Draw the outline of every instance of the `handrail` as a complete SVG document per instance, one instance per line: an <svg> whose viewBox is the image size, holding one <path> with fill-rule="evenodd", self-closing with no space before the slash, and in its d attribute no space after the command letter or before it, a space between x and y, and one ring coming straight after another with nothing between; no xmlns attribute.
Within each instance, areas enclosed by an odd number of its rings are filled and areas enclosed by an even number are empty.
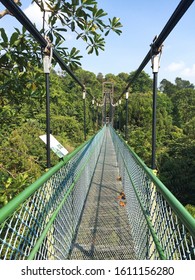
<svg viewBox="0 0 195 280"><path fill-rule="evenodd" d="M33 24L24 13L17 4L13 3L15 2L11 0L1 0L2 4L9 10L24 27L28 30L38 43L40 43L41 47L45 47L47 46L47 42L45 39ZM85 87L66 64L60 56L58 52L54 49L53 52L53 56L59 64L63 70L64 70L80 85L83 90L85 90Z"/></svg>
<svg viewBox="0 0 195 280"><path fill-rule="evenodd" d="M145 67L150 60L153 51L158 50L168 36L182 17L194 1L195 0L182 0L178 5L177 7L170 18L165 26L157 38L151 45L151 49L150 49L145 57L139 67L136 71L133 76L129 81L127 85L120 96L119 95L118 99L115 101L118 102L118 100L122 98L122 97L128 90L131 84L134 82L141 72Z"/></svg>
<svg viewBox="0 0 195 280"><path fill-rule="evenodd" d="M34 193L53 175L63 166L69 162L83 147L93 141L95 135L87 141L82 144L69 154L68 154L57 164L53 167L51 168L44 174L28 187L20 193L3 207L0 210L0 224L1 224L16 210L17 210L20 205L28 198Z"/></svg>
<svg viewBox="0 0 195 280"><path fill-rule="evenodd" d="M140 158L130 147L122 137L117 133L118 136L122 141L128 148L130 152L136 161L145 171L155 185L167 202L175 212L186 227L192 235L194 238L195 236L195 220L191 215L185 208L177 199L167 188L158 178L158 177L154 175L153 171L149 168L146 165Z"/></svg>

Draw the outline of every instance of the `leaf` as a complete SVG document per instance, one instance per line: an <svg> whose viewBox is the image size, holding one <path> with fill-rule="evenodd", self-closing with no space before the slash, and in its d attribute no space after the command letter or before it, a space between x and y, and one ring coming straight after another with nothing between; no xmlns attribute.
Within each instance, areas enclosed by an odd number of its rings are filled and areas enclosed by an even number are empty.
<svg viewBox="0 0 195 280"><path fill-rule="evenodd" d="M10 44L11 46L16 44L15 43L15 42L18 38L19 34L16 32L14 32L11 37L10 40Z"/></svg>
<svg viewBox="0 0 195 280"><path fill-rule="evenodd" d="M17 28L13 28L18 32L16 33L20 34L20 30Z"/></svg>
<svg viewBox="0 0 195 280"><path fill-rule="evenodd" d="M13 180L10 176L7 180L7 182L5 184L5 188L8 189L11 184Z"/></svg>
<svg viewBox="0 0 195 280"><path fill-rule="evenodd" d="M81 0L81 3L87 5L93 5L97 4L97 1L91 0Z"/></svg>
<svg viewBox="0 0 195 280"><path fill-rule="evenodd" d="M91 46L89 46L87 47L88 51L88 54L92 54L94 50L95 49Z"/></svg>
<svg viewBox="0 0 195 280"><path fill-rule="evenodd" d="M96 49L95 47L95 52L98 57L99 54L97 47Z"/></svg>
<svg viewBox="0 0 195 280"><path fill-rule="evenodd" d="M4 43L8 43L8 38L4 29L5 28L0 28L1 35L3 39Z"/></svg>
<svg viewBox="0 0 195 280"><path fill-rule="evenodd" d="M51 16L49 19L49 23L52 27L56 24L57 18L56 16Z"/></svg>
<svg viewBox="0 0 195 280"><path fill-rule="evenodd" d="M123 32L119 29L117 29L122 27L122 24L120 22L120 18L115 17L112 19L109 18L110 26L109 28L115 32L119 35Z"/></svg>
<svg viewBox="0 0 195 280"><path fill-rule="evenodd" d="M1 67L6 65L8 62L8 60L7 53L6 53L0 57L0 65Z"/></svg>
<svg viewBox="0 0 195 280"><path fill-rule="evenodd" d="M71 31L75 31L75 22L73 20L71 23Z"/></svg>
<svg viewBox="0 0 195 280"><path fill-rule="evenodd" d="M22 30L23 36L26 32L26 29L23 25Z"/></svg>
<svg viewBox="0 0 195 280"><path fill-rule="evenodd" d="M110 28L105 34L106 37L109 33L110 31Z"/></svg>
<svg viewBox="0 0 195 280"><path fill-rule="evenodd" d="M16 47L20 45L21 41L19 38L18 41L17 39L14 43L14 47L15 45Z"/></svg>
<svg viewBox="0 0 195 280"><path fill-rule="evenodd" d="M67 32L67 29L65 28L55 28L55 30L65 32Z"/></svg>
<svg viewBox="0 0 195 280"><path fill-rule="evenodd" d="M97 18L102 17L107 15L106 11L105 13L103 9L99 9L96 14L96 17L99 17Z"/></svg>
<svg viewBox="0 0 195 280"><path fill-rule="evenodd" d="M75 6L79 5L79 0L72 0L72 5L76 5Z"/></svg>
<svg viewBox="0 0 195 280"><path fill-rule="evenodd" d="M93 7L86 7L86 9L92 12L93 12Z"/></svg>
<svg viewBox="0 0 195 280"><path fill-rule="evenodd" d="M32 89L34 92L37 88L36 84L34 82L32 85Z"/></svg>

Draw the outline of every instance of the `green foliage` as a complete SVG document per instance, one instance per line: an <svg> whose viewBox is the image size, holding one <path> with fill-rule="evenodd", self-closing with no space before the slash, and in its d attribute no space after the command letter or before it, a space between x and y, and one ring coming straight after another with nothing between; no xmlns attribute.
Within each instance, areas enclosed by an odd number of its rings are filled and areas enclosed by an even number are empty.
<svg viewBox="0 0 195 280"><path fill-rule="evenodd" d="M173 106L173 123L179 127L183 128L183 124L185 126L186 122L188 122L194 117L195 113L195 92L194 85L189 83L190 82L177 77L175 80L175 84L173 84L165 79L161 81L160 86L160 90L168 96L169 96L172 102Z"/></svg>
<svg viewBox="0 0 195 280"><path fill-rule="evenodd" d="M159 88L161 92L165 93L169 96L172 97L176 91L177 89L176 85L175 85L169 81L165 79L164 79L160 82L160 86Z"/></svg>
<svg viewBox="0 0 195 280"><path fill-rule="evenodd" d="M195 206L188 204L187 204L185 208L186 208L191 215L195 218Z"/></svg>
<svg viewBox="0 0 195 280"><path fill-rule="evenodd" d="M28 80L22 79L21 82L24 86L23 91L17 92L15 86L10 84L10 92L5 93L6 95L1 97L2 103L0 110L1 125L0 144L0 202L0 207L7 203L11 199L29 185L45 171L46 163L46 152L45 145L39 138L40 135L45 134L46 125L45 104L45 87L44 74L35 68L33 74L28 67L26 71L27 77L36 76L34 82L40 90L39 94L36 94L30 86L26 92ZM63 146L70 152L77 146L83 142L83 106L82 91L72 79L66 75L57 75L53 70L50 76L50 105L51 127L52 133ZM79 69L77 73L79 77L94 94L101 96L101 88L100 84L93 73ZM91 100L87 100L87 108L86 112L87 126L86 125L88 137L93 133L92 114ZM56 164L59 160L55 154L51 151L51 165ZM13 76L4 76L8 85ZM12 91L15 95L13 100ZM26 93L28 98L24 97ZM98 93L98 86L100 91Z"/></svg>
<svg viewBox="0 0 195 280"><path fill-rule="evenodd" d="M17 194L20 192L28 185L41 175L41 165L43 165L43 159L41 155L45 149L40 147L40 142L38 136L41 132L38 128L37 123L33 121L29 121L21 125L20 127L13 129L11 133L5 137L5 135L0 136L1 145L0 150L0 174L1 172L0 181L0 189L1 205L6 203Z"/></svg>
<svg viewBox="0 0 195 280"><path fill-rule="evenodd" d="M185 205L189 203L194 205L195 203L194 199L195 195L195 177L194 173L195 161L195 141L185 136L179 138L173 142L173 141L169 144L168 148L165 153L160 156L159 161L159 174L161 179L165 184L181 202Z"/></svg>
<svg viewBox="0 0 195 280"><path fill-rule="evenodd" d="M112 18L107 17L107 13L103 9L99 9L97 1L88 1L84 0L78 1L70 1L70 3L66 1L50 0L33 0L40 8L43 13L45 8L50 12L47 26L48 29L43 28L40 32L49 38L56 50L60 53L63 60L71 69L75 69L81 66L80 60L82 57L79 50L74 47L69 50L64 45L67 31L71 31L75 36L75 40L83 40L86 44L86 48L89 54L95 52L97 56L100 50L104 50L105 46L105 37L112 31L119 35L121 34L122 25L119 18L116 17ZM0 46L0 51L2 54L0 60L0 66L5 70L10 70L17 67L20 72L24 71L29 62L33 65L40 66L41 59L40 55L41 51L40 47L23 27L21 32L17 27L9 39L3 28L0 28L1 37Z"/></svg>
<svg viewBox="0 0 195 280"><path fill-rule="evenodd" d="M175 111L177 112L176 117L177 115L177 123L179 127L184 127L186 123L190 121L195 115L195 90L193 89L184 89L177 91L177 93L174 100L177 101L175 105Z"/></svg>
<svg viewBox="0 0 195 280"><path fill-rule="evenodd" d="M94 51L97 56L99 54L99 50L104 50L105 46L105 37L112 31L119 35L121 34L122 25L119 18L115 17L111 18L107 17L107 13L102 9L98 7L98 2L91 0L69 1L48 0L44 1L45 5L42 0L37 1L34 0L40 7L43 12L45 6L51 13L49 17L48 23L49 29L41 31L48 36L55 47L61 54L64 60L70 67L70 68L75 69L82 64L78 61L83 57L79 55L79 51L74 47L69 51L65 48L63 44L66 39L66 32L71 31L75 36L75 40L83 40L86 44L86 48L89 54L94 53ZM59 28L58 26L62 26Z"/></svg>
<svg viewBox="0 0 195 280"><path fill-rule="evenodd" d="M176 87L179 89L190 89L188 88L194 89L194 85L190 83L190 82L186 80L182 80L181 78L177 77L175 80Z"/></svg>
<svg viewBox="0 0 195 280"><path fill-rule="evenodd" d="M164 79L160 84L160 88L163 93L170 98L172 105L172 111L169 111L169 115L172 117L173 125L169 134L164 143L166 146L159 156L158 161L159 174L161 179L165 184L184 205L190 203L195 206L195 178L194 174L195 162L195 121L194 117L195 113L195 94L194 85L187 81L177 77L174 84Z"/></svg>
<svg viewBox="0 0 195 280"><path fill-rule="evenodd" d="M0 64L1 71L0 72L0 89L1 93L0 98L0 128L3 130L11 130L14 126L19 124L24 121L24 117L21 113L26 107L24 109L23 103L28 103L29 98L33 97L31 105L29 108L32 114L34 109L34 113L39 110L42 103L42 97L44 88L43 83L44 76L39 74L43 72L39 70L41 66L40 63L40 52L39 47L26 32L26 31L23 27L21 32L16 27L15 31L10 38L6 35L5 30L1 29L0 51L1 51ZM38 103L39 101L39 106L33 106ZM24 116L28 119L28 114ZM13 118L15 122L12 122Z"/></svg>
<svg viewBox="0 0 195 280"><path fill-rule="evenodd" d="M23 73L27 68L36 66L37 67L41 66L40 61L40 48L38 44L39 43L35 43L31 36L27 33L25 28L23 27L21 31L15 27L15 31L9 39L4 29L0 28L1 35L0 46L1 55L0 59L0 63L1 69L5 71L4 73L7 74L14 69L18 69L16 70L20 73L21 72Z"/></svg>
<svg viewBox="0 0 195 280"><path fill-rule="evenodd" d="M186 135L191 139L195 139L195 117L193 117L187 122L186 123L183 129L185 135Z"/></svg>
<svg viewBox="0 0 195 280"><path fill-rule="evenodd" d="M150 166L151 162L151 130L143 130L143 128L130 126L129 129L129 143L130 145L135 151L139 156L141 158L145 161L146 164Z"/></svg>
<svg viewBox="0 0 195 280"><path fill-rule="evenodd" d="M128 126L129 134L129 141L130 145L134 148L137 154L150 166L151 164L151 151L152 129L152 93L150 92L148 93L133 93L129 95L128 109L129 123L129 128ZM157 108L157 128L156 126L157 134L157 154L161 154L163 147L170 137L170 135L172 128L172 119L170 115L172 106L169 98L163 94L158 93L157 100L158 105ZM123 105L122 126L124 130L125 124L125 106Z"/></svg>
<svg viewBox="0 0 195 280"><path fill-rule="evenodd" d="M133 94L134 93L146 93L151 91L152 87L152 79L149 77L150 76L143 71L142 71L135 81L132 83L130 88ZM130 73L128 80L129 81L131 80L135 73L135 71L134 71Z"/></svg>

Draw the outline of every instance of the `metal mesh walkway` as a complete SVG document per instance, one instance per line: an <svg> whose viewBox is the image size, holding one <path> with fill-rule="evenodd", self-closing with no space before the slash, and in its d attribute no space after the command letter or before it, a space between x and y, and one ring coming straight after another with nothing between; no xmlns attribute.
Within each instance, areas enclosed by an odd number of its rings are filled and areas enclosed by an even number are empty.
<svg viewBox="0 0 195 280"><path fill-rule="evenodd" d="M118 197L122 189L122 185L119 179L119 170L117 164L116 156L109 129L107 129L106 134L91 184L81 219L74 241L73 241L70 255L70 259L135 259L133 248L133 243L131 234L131 230L128 219L125 207L119 205Z"/></svg>

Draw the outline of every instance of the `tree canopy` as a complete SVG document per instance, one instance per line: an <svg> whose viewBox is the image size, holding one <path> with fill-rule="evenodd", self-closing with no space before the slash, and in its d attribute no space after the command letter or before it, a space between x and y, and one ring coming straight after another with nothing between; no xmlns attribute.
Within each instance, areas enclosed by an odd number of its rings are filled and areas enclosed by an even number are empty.
<svg viewBox="0 0 195 280"><path fill-rule="evenodd" d="M65 63L71 68L74 69L81 65L80 61L82 57L79 50L74 47L69 50L65 45L67 31L71 31L75 36L75 40L81 40L85 42L88 54L94 53L98 55L100 50L104 50L106 42L105 38L109 35L110 32L114 32L120 36L122 25L119 18L117 17L110 18L105 10L98 7L98 2L93 0L73 0L69 1L47 0L33 0L32 3L36 3L39 7L43 14L43 25L40 31L41 34L49 39L54 47L60 54ZM1 59L0 64L3 63L4 67L8 67L8 62L12 55L12 63L20 67L24 67L29 60L37 63L36 57L28 56L25 54L34 54L35 56L39 53L36 45L36 50L29 47L31 42L29 38L31 36L23 29L22 35L18 29L12 35L9 41L4 29L1 28L1 33L4 44L2 46L5 53L4 57ZM0 19L7 14L10 14L8 10L0 12ZM15 1L18 5L22 6L22 1L16 0ZM26 46L29 41L28 47Z"/></svg>

